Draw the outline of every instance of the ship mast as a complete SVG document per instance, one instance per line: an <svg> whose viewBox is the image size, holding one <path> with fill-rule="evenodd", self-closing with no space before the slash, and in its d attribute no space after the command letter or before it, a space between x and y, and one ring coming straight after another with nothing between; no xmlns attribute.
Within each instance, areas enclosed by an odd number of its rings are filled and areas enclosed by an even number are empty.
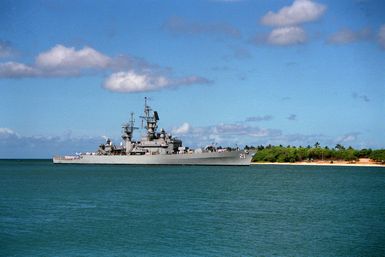
<svg viewBox="0 0 385 257"><path fill-rule="evenodd" d="M134 118L134 114L135 113L131 112L130 117L130 119L128 123L123 124L122 129L123 127L122 135L123 136L121 136L124 141L124 147L126 155L131 153L133 149L135 144L132 140L134 130L139 128L134 126L134 122L135 122Z"/></svg>
<svg viewBox="0 0 385 257"><path fill-rule="evenodd" d="M157 127L157 122L159 119L158 113L155 111L153 111L147 103L147 97L145 97L144 112L144 116L140 116L141 119L142 117L142 122L144 121L146 122L146 126L145 127L147 131L147 140L151 141L152 140L155 138L155 134L158 126Z"/></svg>
<svg viewBox="0 0 385 257"><path fill-rule="evenodd" d="M134 126L135 121L134 118L134 114L132 111L130 114L130 119L128 123L124 124L123 123L122 129L123 127L122 138L125 142L126 140L131 141L132 139L134 130L139 128Z"/></svg>

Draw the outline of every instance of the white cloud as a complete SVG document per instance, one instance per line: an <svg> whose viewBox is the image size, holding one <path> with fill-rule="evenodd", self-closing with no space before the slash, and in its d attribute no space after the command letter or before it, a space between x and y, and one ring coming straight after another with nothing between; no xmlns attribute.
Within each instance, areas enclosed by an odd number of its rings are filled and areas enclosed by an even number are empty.
<svg viewBox="0 0 385 257"><path fill-rule="evenodd" d="M384 49L385 47L385 24L381 26L378 34L378 39L380 44Z"/></svg>
<svg viewBox="0 0 385 257"><path fill-rule="evenodd" d="M139 74L133 71L129 71L127 72L119 72L111 74L105 81L103 87L109 90L117 92L140 92L151 91L155 90L160 89L168 85L169 83L168 79L162 76L151 75L147 74Z"/></svg>
<svg viewBox="0 0 385 257"><path fill-rule="evenodd" d="M18 134L11 129L7 128L0 128L0 138L10 137L14 136L18 136Z"/></svg>
<svg viewBox="0 0 385 257"><path fill-rule="evenodd" d="M178 86L196 84L205 84L210 83L210 81L201 77L193 76L176 79L169 78L163 75L159 75L147 73L141 73L132 70L125 72L119 72L111 74L105 81L103 85L104 88L115 92L121 92L130 93L152 91L160 90L164 88L176 87Z"/></svg>
<svg viewBox="0 0 385 257"><path fill-rule="evenodd" d="M185 122L186 123L183 123L180 127L176 128L173 129L172 132L173 133L177 135L186 134L190 131L191 127L189 123Z"/></svg>
<svg viewBox="0 0 385 257"><path fill-rule="evenodd" d="M46 77L69 76L77 76L81 74L85 71L110 68L110 66L114 65L112 58L108 57L89 47L84 47L83 49L77 50L72 47L66 47L62 45L57 45L49 50L38 55L34 64L30 65L14 62L0 63L0 77L16 78L27 77Z"/></svg>
<svg viewBox="0 0 385 257"><path fill-rule="evenodd" d="M279 28L273 29L267 38L267 42L274 45L282 45L280 46L288 45L304 43L306 40L306 34L304 30L302 28L298 27L281 27L283 28Z"/></svg>
<svg viewBox="0 0 385 257"><path fill-rule="evenodd" d="M262 42L278 46L284 46L305 43L307 39L306 31L298 25L300 25L304 23L318 20L323 15L326 10L326 6L315 2L311 0L294 0L291 6L285 6L276 12L270 11L264 16L261 19L261 23L265 25L276 27L266 36L257 35L254 41L257 44Z"/></svg>
<svg viewBox="0 0 385 257"><path fill-rule="evenodd" d="M103 83L103 87L109 90L117 92L138 92L153 91L171 87L176 87L184 85L199 84L207 84L212 82L210 80L197 76L189 76L178 78L173 78L167 75L171 70L147 63L145 60L139 58L127 56L120 56L112 58L101 53L89 47L85 47L79 50L72 47L66 47L62 45L58 45L45 52L41 53L37 56L34 64L30 65L14 62L10 62L0 63L0 77L7 78L40 77L65 77L78 76L98 71L118 71L110 75Z"/></svg>
<svg viewBox="0 0 385 257"><path fill-rule="evenodd" d="M279 11L275 13L270 10L266 15L262 17L261 22L266 25L275 26L290 26L304 23L314 21L320 18L326 10L326 6L309 0L295 0L291 6L283 7Z"/></svg>
<svg viewBox="0 0 385 257"><path fill-rule="evenodd" d="M21 63L13 62L8 62L4 63L0 63L0 77L16 78L19 77L33 77L39 75L39 71L36 69L27 65Z"/></svg>
<svg viewBox="0 0 385 257"><path fill-rule="evenodd" d="M335 33L328 38L328 43L337 44L343 44L355 42L361 40L368 39L370 35L370 30L368 29L364 29L357 31L353 31L349 29L343 29Z"/></svg>
<svg viewBox="0 0 385 257"><path fill-rule="evenodd" d="M72 47L66 47L62 45L57 45L49 50L38 55L36 59L36 65L44 69L76 69L103 68L108 67L111 63L111 58L100 53L92 48L88 47L78 50Z"/></svg>

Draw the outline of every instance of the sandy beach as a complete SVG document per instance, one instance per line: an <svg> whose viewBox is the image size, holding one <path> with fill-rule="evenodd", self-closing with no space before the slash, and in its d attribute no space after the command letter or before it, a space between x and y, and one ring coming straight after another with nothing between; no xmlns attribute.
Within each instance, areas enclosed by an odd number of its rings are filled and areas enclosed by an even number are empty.
<svg viewBox="0 0 385 257"><path fill-rule="evenodd" d="M355 162L341 161L332 161L334 162L328 161L317 160L315 161L306 161L290 163L288 162L281 163L275 162L253 162L250 164L255 165L291 165L312 166L351 166L360 167L358 166L367 167L384 167L385 169L385 164L383 164L377 163L367 158L362 158Z"/></svg>

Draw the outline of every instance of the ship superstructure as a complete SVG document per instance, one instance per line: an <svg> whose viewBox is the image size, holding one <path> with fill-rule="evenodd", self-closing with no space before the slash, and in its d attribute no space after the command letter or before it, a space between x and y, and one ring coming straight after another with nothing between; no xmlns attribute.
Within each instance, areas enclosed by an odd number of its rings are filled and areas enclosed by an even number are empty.
<svg viewBox="0 0 385 257"><path fill-rule="evenodd" d="M119 147L113 145L111 140L107 139L105 143L99 146L98 151L91 153L79 154L74 156L54 157L52 162L57 163L102 164L164 164L195 165L249 165L253 154L246 150L217 149L212 146L201 149L193 150L183 146L181 140L173 137L162 129L158 132L158 127L159 115L157 111L152 110L148 103L148 99L145 97L144 110L144 114L140 117L146 132L138 142L133 139L134 131L139 128L135 127L134 113L131 114L129 122L122 125L122 135L121 137L123 141Z"/></svg>

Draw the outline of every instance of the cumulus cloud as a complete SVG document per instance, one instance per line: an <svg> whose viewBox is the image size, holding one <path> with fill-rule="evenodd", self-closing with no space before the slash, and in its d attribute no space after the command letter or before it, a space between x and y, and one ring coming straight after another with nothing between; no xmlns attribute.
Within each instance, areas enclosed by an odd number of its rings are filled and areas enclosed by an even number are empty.
<svg viewBox="0 0 385 257"><path fill-rule="evenodd" d="M296 44L300 44L305 42L306 40L306 34L304 30L302 28L298 27L281 27L283 28L279 28L273 29L267 38L267 42L274 45L278 45L282 46Z"/></svg>
<svg viewBox="0 0 385 257"><path fill-rule="evenodd" d="M58 45L45 52L39 54L32 65L15 62L10 62L0 63L0 77L7 78L42 77L67 77L93 74L98 71L116 71L104 80L103 87L106 89L117 92L141 92L159 90L164 88L177 87L184 85L201 84L207 84L212 82L210 80L197 76L188 76L176 78L170 76L171 71L156 65L152 65L139 58L127 56L120 56L113 58L103 54L90 47L85 47L78 50L72 47L66 47L62 45Z"/></svg>
<svg viewBox="0 0 385 257"><path fill-rule="evenodd" d="M309 0L295 0L292 5L281 8L278 12L274 12L270 11L264 16L263 16L261 20L262 24L272 26L291 26L313 21L319 19L324 13L326 9L326 6Z"/></svg>
<svg viewBox="0 0 385 257"><path fill-rule="evenodd" d="M0 138L18 137L19 135L11 129L7 128L0 128Z"/></svg>
<svg viewBox="0 0 385 257"><path fill-rule="evenodd" d="M328 38L327 42L333 44L345 44L367 39L369 38L371 33L370 30L365 28L357 31L353 31L349 29L343 29L335 33Z"/></svg>
<svg viewBox="0 0 385 257"><path fill-rule="evenodd" d="M21 63L13 62L6 62L4 63L0 63L0 77L14 78L25 77L32 77L39 76L42 72L35 68Z"/></svg>
<svg viewBox="0 0 385 257"><path fill-rule="evenodd" d="M305 43L307 39L306 31L300 27L301 24L318 20L326 12L326 6L310 0L296 0L289 6L285 6L276 12L270 11L260 19L262 24L275 27L268 35L257 35L253 41L255 43L266 43L278 46L285 46Z"/></svg>
<svg viewBox="0 0 385 257"><path fill-rule="evenodd" d="M189 132L191 128L190 124L186 122L185 121L182 125L176 128L172 129L172 133L179 135L181 135L185 134Z"/></svg>
<svg viewBox="0 0 385 257"><path fill-rule="evenodd" d="M146 74L139 74L132 71L126 72L119 72L111 74L104 82L103 87L111 91L120 92L137 92L150 91L162 88L168 85L169 83L168 79L163 76L157 76Z"/></svg>
<svg viewBox="0 0 385 257"><path fill-rule="evenodd" d="M94 74L95 72L112 71L118 71L130 69L147 70L156 70L159 72L169 72L169 69L163 68L153 64L149 63L145 60L140 58L127 55L119 55L115 57L108 56L90 47L84 47L77 50L73 47L66 47L62 45L57 45L47 51L38 54L33 64L28 64L13 62L0 63L0 77L20 78L25 77L67 77Z"/></svg>
<svg viewBox="0 0 385 257"><path fill-rule="evenodd" d="M99 68L104 68L108 67L111 63L111 58L99 52L94 49L89 47L85 47L79 50L72 47L66 47L62 45L57 45L49 50L38 55L36 59L36 66L45 69L71 69L69 70L76 69Z"/></svg>
<svg viewBox="0 0 385 257"><path fill-rule="evenodd" d="M269 115L265 115L263 116L257 116L247 117L245 121L248 122L256 122L265 121L269 121L273 119L273 116Z"/></svg>
<svg viewBox="0 0 385 257"><path fill-rule="evenodd" d="M182 17L176 17L172 17L165 22L163 26L166 30L172 33L177 34L199 35L220 36L224 36L228 37L237 38L241 35L240 31L236 28L228 24L224 23L210 23L192 22Z"/></svg>
<svg viewBox="0 0 385 257"><path fill-rule="evenodd" d="M36 58L34 63L30 65L16 62L12 62L0 63L0 77L14 78L31 77L73 76L77 76L86 70L105 69L113 65L112 59L89 47L85 47L79 50L72 47L66 47L62 45L57 45L49 50L38 55Z"/></svg>
<svg viewBox="0 0 385 257"><path fill-rule="evenodd" d="M383 47L385 50L385 24L381 26L379 31L378 34L378 40L382 48Z"/></svg>
<svg viewBox="0 0 385 257"><path fill-rule="evenodd" d="M132 93L141 92L153 91L158 90L165 88L174 88L180 86L184 86L194 84L207 84L212 82L207 79L195 76L184 77L175 79L176 78L170 78L163 75L154 74L148 73L141 73L131 70L130 71L113 73L104 81L103 86L105 89L116 92Z"/></svg>

